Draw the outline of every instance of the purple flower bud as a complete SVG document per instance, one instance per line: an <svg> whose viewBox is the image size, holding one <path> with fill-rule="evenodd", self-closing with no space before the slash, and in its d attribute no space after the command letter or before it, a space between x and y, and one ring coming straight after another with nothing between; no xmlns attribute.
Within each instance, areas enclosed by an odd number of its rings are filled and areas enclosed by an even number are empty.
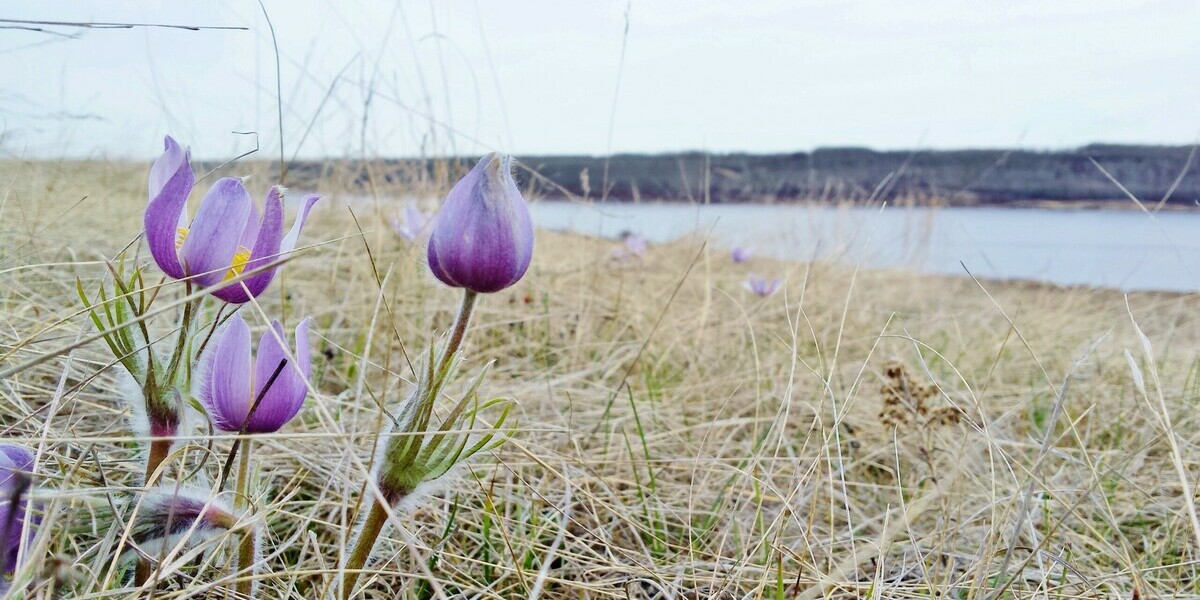
<svg viewBox="0 0 1200 600"><path fill-rule="evenodd" d="M778 278L769 279L750 274L743 286L760 297L767 297L773 294L778 290L782 283L782 279Z"/></svg>
<svg viewBox="0 0 1200 600"><path fill-rule="evenodd" d="M273 280L275 269L264 269L237 283L221 285L248 270L252 272L289 254L294 248L301 229L318 195L307 196L291 230L284 237L283 224L282 187L273 187L268 194L261 219L242 181L236 178L223 178L214 183L205 196L194 218L189 223L186 213L187 199L195 182L190 163L190 151L182 149L175 140L166 136L164 153L152 165L149 177L149 203L145 215L145 235L152 255L163 272L175 279L189 278L200 286L215 288L214 295L230 303L242 303L262 293Z"/></svg>
<svg viewBox="0 0 1200 600"><path fill-rule="evenodd" d="M238 522L231 509L223 499L210 497L207 490L193 486L179 486L168 482L146 492L140 501L130 535L143 552L151 556L162 556L172 547L183 542L185 546L192 546L232 528ZM131 558L137 555L130 553L126 557Z"/></svg>
<svg viewBox="0 0 1200 600"><path fill-rule="evenodd" d="M392 221L392 226L394 230L405 242L412 243L424 236L432 222L432 217L412 204L407 204L403 212L403 219L395 216Z"/></svg>
<svg viewBox="0 0 1200 600"><path fill-rule="evenodd" d="M530 263L534 243L532 225L528 209L511 175L511 158L493 153L483 158L452 188L436 218L427 250L429 266L434 275L445 284L480 293L492 293L513 285L524 275Z"/></svg>
<svg viewBox="0 0 1200 600"><path fill-rule="evenodd" d="M15 570L21 546L30 540L35 532L31 526L29 531L24 531L26 507L25 497L30 484L29 477L34 468L34 455L26 447L10 444L0 444L0 576L11 573Z"/></svg>
<svg viewBox="0 0 1200 600"><path fill-rule="evenodd" d="M748 262L753 255L753 251L749 248L739 246L735 246L731 251L731 260L737 264Z"/></svg>
<svg viewBox="0 0 1200 600"><path fill-rule="evenodd" d="M277 321L260 337L256 360L252 356L250 330L240 314L236 313L216 331L201 355L195 378L195 395L206 409L211 422L216 429L227 432L240 432L244 426L247 433L268 433L278 431L299 412L305 398L310 371L310 357L307 336L310 318L303 319L295 331L295 353L291 354L279 341L288 341L282 327ZM271 378L284 360L288 361L271 383ZM250 410L261 393L262 397L252 416ZM263 391L264 386L270 382L270 387Z"/></svg>

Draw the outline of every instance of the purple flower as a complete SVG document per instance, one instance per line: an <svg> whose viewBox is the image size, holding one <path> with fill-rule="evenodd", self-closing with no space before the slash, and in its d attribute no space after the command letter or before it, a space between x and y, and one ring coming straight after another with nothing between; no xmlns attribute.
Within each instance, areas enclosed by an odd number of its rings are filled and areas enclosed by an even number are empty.
<svg viewBox="0 0 1200 600"><path fill-rule="evenodd" d="M635 233L624 237L624 246L627 253L633 256L640 257L644 255L647 249L647 244L645 239Z"/></svg>
<svg viewBox="0 0 1200 600"><path fill-rule="evenodd" d="M743 285L750 291L761 297L767 297L773 294L778 290L782 283L782 279L778 278L769 279L751 274Z"/></svg>
<svg viewBox="0 0 1200 600"><path fill-rule="evenodd" d="M26 501L22 499L28 489L30 483L28 478L34 468L34 455L26 447L10 444L0 444L0 576L11 573L15 570L20 547L33 537L34 530L24 531Z"/></svg>
<svg viewBox="0 0 1200 600"><path fill-rule="evenodd" d="M642 237L633 233L626 233L622 239L622 246L613 250L613 256L620 260L626 260L643 257L647 249L647 241Z"/></svg>
<svg viewBox="0 0 1200 600"><path fill-rule="evenodd" d="M310 371L309 347L307 337L310 318L303 319L295 331L295 352L292 356L279 341L287 341L282 327L277 321L259 338L257 359L252 362L250 330L240 314L236 313L214 335L201 355L197 369L195 395L204 406L214 427L224 432L240 432L244 423L247 433L268 433L278 431L299 412L305 398ZM283 360L287 361L274 381L264 393L263 388ZM251 417L250 410L261 392L263 397Z"/></svg>
<svg viewBox="0 0 1200 600"><path fill-rule="evenodd" d="M412 204L407 204L403 212L403 219L395 216L392 220L392 224L394 231L404 240L410 243L415 242L425 234L432 221L431 216L417 208Z"/></svg>
<svg viewBox="0 0 1200 600"><path fill-rule="evenodd" d="M190 164L190 150L182 149L175 140L167 135L163 154L152 165L149 176L149 203L145 215L145 234L152 256L165 274L176 279L188 278L203 287L216 287L212 294L227 302L242 303L262 293L274 278L276 268L262 270L236 284L221 286L222 282L238 277L244 270L254 271L289 254L294 248L301 229L313 205L320 198L314 194L307 197L292 228L285 236L283 232L283 189L275 185L268 193L261 218L242 181L237 178L223 178L214 183L207 192L194 218L189 222L186 215L186 203L195 181Z"/></svg>
<svg viewBox="0 0 1200 600"><path fill-rule="evenodd" d="M734 246L731 251L731 258L734 263L741 264L749 261L753 254L752 249L739 246Z"/></svg>
<svg viewBox="0 0 1200 600"><path fill-rule="evenodd" d="M493 153L481 159L450 191L436 219L428 245L427 257L430 268L434 275L445 284L479 293L492 293L513 285L524 275L531 261L534 241L532 225L528 209L511 175L511 157Z"/></svg>

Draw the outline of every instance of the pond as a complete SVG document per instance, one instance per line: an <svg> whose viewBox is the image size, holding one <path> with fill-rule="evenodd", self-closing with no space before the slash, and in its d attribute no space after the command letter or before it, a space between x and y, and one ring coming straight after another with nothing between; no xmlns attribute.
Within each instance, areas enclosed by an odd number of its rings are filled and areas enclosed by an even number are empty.
<svg viewBox="0 0 1200 600"><path fill-rule="evenodd" d="M698 205L682 203L590 204L561 201L539 201L531 205L537 227L615 238L630 231L653 243L670 241L684 235L712 230L713 241L720 247L747 246L757 254L784 259L821 259L855 263L871 268L906 268L925 273L966 276L964 266L980 278L1033 280L1066 285L1083 285L1131 290L1194 291L1200 289L1200 212L1163 212L1152 215L1132 210L1012 208L877 208L798 205Z"/></svg>

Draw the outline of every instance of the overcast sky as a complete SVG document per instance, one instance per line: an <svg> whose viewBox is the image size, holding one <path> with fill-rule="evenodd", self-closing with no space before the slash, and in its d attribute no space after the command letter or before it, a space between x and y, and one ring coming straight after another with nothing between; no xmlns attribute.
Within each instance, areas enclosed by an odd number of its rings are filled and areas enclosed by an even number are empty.
<svg viewBox="0 0 1200 600"><path fill-rule="evenodd" d="M838 145L902 148L1006 147L1061 148L1095 142L1188 144L1200 137L1200 0L1010 0L717 1L707 0L560 1L426 0L394 4L378 1L264 0L278 39L283 95L283 147L288 157L469 154L498 149L519 154L649 152L681 150L774 152ZM149 157L160 150L162 134L171 133L204 158L225 158L254 147L253 138L233 132L257 131L263 154L279 154L275 56L267 23L256 0L56 3L0 0L0 17L10 19L160 23L247 28L242 30L105 29L46 28L48 32L0 28L0 147L8 157Z"/></svg>

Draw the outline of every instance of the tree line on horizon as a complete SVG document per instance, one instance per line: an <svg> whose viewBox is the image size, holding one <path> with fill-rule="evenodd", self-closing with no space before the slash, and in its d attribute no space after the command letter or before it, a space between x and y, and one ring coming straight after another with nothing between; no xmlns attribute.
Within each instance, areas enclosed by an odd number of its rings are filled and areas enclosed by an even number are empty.
<svg viewBox="0 0 1200 600"><path fill-rule="evenodd" d="M835 202L896 201L960 206L1055 201L1130 201L1126 190L1143 203L1193 207L1200 202L1200 180L1194 147L1094 144L1075 149L1058 151L989 149L965 150L878 151L866 148L819 148L811 152L770 154L690 152L601 156L519 156L521 163L537 174L517 173L521 184L537 196L551 198L570 197L625 202L682 201L719 203L831 201ZM387 159L384 177L418 178L445 171L446 159ZM329 171L330 162L303 161L289 165L289 173L314 177Z"/></svg>

